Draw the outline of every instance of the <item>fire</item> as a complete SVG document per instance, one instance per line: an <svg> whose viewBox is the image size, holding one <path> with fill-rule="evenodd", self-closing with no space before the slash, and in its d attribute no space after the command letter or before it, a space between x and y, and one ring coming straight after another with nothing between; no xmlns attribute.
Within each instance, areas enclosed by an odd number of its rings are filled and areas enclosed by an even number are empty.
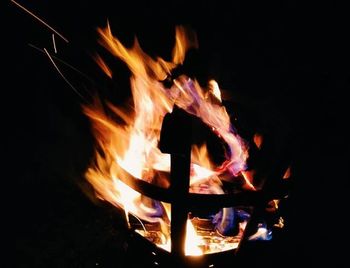
<svg viewBox="0 0 350 268"><path fill-rule="evenodd" d="M112 72L110 68L109 68L105 62L101 57L102 56L96 55L95 58L94 58L96 62L106 75L110 78L112 78Z"/></svg>
<svg viewBox="0 0 350 268"><path fill-rule="evenodd" d="M127 48L113 35L109 23L105 29L98 29L101 44L115 56L126 63L132 74L130 81L132 97L132 106L115 106L107 102L103 103L96 98L94 104L83 107L85 113L91 120L97 144L94 161L86 173L86 178L94 188L96 196L124 210L127 223L135 231L165 250L171 251L170 225L171 221L171 204L154 200L134 190L129 180L130 176L164 188L169 188L170 155L162 153L158 147L163 119L167 113L171 113L175 106L198 118L205 124L225 143L225 160L219 166L211 161L210 154L206 144L192 146L189 192L193 193L225 195L223 181L234 181L239 178L241 190L255 191L254 181L255 170L246 170L246 161L248 156L246 144L234 130L222 101L220 88L216 80L209 80L207 88L202 88L199 83L183 74L172 78L172 71L184 63L186 53L189 49L198 47L196 35L184 27L177 27L171 62L160 58L155 59L144 53L136 37L132 48ZM233 207L223 207L220 211L210 212L202 218L193 215L190 211L187 216L184 246L185 255L197 256L229 250L237 248L250 218L249 208ZM55 34L68 43L67 39L43 20L15 1L10 1L51 30L54 50L57 54ZM248 240L271 240L272 232L264 222L258 223L256 232L248 237ZM113 71L100 56L96 54L95 61L109 78L113 78ZM41 51L46 54L60 75L80 97L84 98L63 75L46 48ZM278 209L281 199L273 199L267 204L266 211L274 214ZM261 149L264 138L260 133L255 133L253 140L257 148ZM284 220L281 215L273 226L279 228L284 228ZM285 172L283 179L290 180L291 172L290 166ZM142 227L132 227L130 214ZM34 49L41 50L31 44ZM165 85L170 80L170 86Z"/></svg>
<svg viewBox="0 0 350 268"><path fill-rule="evenodd" d="M203 252L199 246L201 244L201 240L196 231L195 228L192 223L188 218L186 228L186 230L185 251L185 255L198 256L203 254Z"/></svg>
<svg viewBox="0 0 350 268"><path fill-rule="evenodd" d="M215 80L210 80L209 83L209 88L211 93L221 102L222 100L221 96L221 92L218 84Z"/></svg>
<svg viewBox="0 0 350 268"><path fill-rule="evenodd" d="M185 255L188 256L198 256L203 255L203 251L201 247L200 247L203 243L202 239L201 238L197 233L195 228L190 219L188 219L186 223L186 229L185 250ZM171 241L169 240L164 244L157 245L164 249L170 252L171 246Z"/></svg>
<svg viewBox="0 0 350 268"><path fill-rule="evenodd" d="M213 132L225 142L228 148L225 162L218 166L211 162L208 151L205 145L192 148L192 158L190 183L192 192L223 194L220 178L221 173L229 174L232 181L245 170L248 155L245 143L232 129L230 118L221 102L221 95L218 83L212 79L208 84L208 88L202 88L197 81L183 75L173 78L173 84L168 89L162 81L170 77L173 69L184 62L187 49L198 47L196 36L190 31L182 27L176 28L175 45L172 54L172 60L168 62L160 58L154 59L147 55L142 49L136 38L131 48L126 48L112 33L111 29L108 24L105 29L98 29L101 38L100 43L115 56L126 63L132 74L130 80L133 107L117 107L109 103L105 107L99 99L92 105L83 107L85 113L91 120L97 144L95 161L86 172L86 178L94 188L98 197L124 209L128 220L128 213L143 221L159 224L162 240L155 242L161 247L170 250L169 223L171 218L169 206L157 201L146 198L122 182L121 179L127 179L130 174L134 177L166 188L169 184L170 160L170 155L162 153L158 147L162 122L165 115L172 112L175 105L200 119L211 128ZM187 255L202 255L203 251L199 246L203 242L189 219L187 225L187 235L185 249ZM96 57L97 62L107 76L112 77L112 71L100 57ZM245 188L255 189L250 180L244 175L246 182ZM228 207L222 214L227 215L234 215ZM138 232L147 237L147 230L142 230ZM106 109L113 114L113 119L106 113Z"/></svg>
<svg viewBox="0 0 350 268"><path fill-rule="evenodd" d="M259 150L260 149L261 149L262 144L263 140L263 136L261 134L257 133L255 133L253 138L254 142Z"/></svg>

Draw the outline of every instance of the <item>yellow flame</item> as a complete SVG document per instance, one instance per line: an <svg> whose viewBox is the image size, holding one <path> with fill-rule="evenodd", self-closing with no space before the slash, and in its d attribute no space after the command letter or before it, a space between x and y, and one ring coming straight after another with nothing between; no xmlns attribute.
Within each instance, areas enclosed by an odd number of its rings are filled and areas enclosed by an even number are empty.
<svg viewBox="0 0 350 268"><path fill-rule="evenodd" d="M185 255L197 256L202 255L203 255L203 252L199 246L200 244L201 246L201 240L199 236L198 236L194 226L193 225L190 219L187 220L186 229L185 248Z"/></svg>
<svg viewBox="0 0 350 268"><path fill-rule="evenodd" d="M279 217L278 222L274 224L274 227L280 228L280 229L284 228L285 223L284 222L284 218L283 217Z"/></svg>
<svg viewBox="0 0 350 268"><path fill-rule="evenodd" d="M198 256L203 255L203 251L200 246L203 244L200 236L198 236L194 226L189 218L188 220L187 218L186 227L185 248L185 255L188 256ZM168 241L164 244L159 244L158 246L164 249L169 252L171 251L171 240L166 240Z"/></svg>
<svg viewBox="0 0 350 268"><path fill-rule="evenodd" d="M221 93L218 83L214 80L210 80L209 83L209 88L211 93L221 102L222 102Z"/></svg>
<svg viewBox="0 0 350 268"><path fill-rule="evenodd" d="M93 187L98 197L124 209L126 214L130 213L145 221L160 223L165 242L159 246L167 248L170 244L169 232L165 221L171 219L170 206L162 203L163 214L159 216L154 208L145 206L141 195L125 184L121 180L125 181L132 176L163 187L169 187L170 155L162 153L158 148L162 123L164 116L172 111L174 105L199 118L211 128L227 145L229 153L225 164L218 168L211 163L208 151L205 145L201 147L193 147L191 169L191 185L195 185L201 182L206 188L208 193L223 194L219 177L221 173L230 174L233 179L245 169L245 162L248 156L244 141L232 130L230 119L225 108L221 103L221 96L218 83L214 80L210 81L208 89L202 88L197 81L183 75L176 78L171 88L166 88L161 81L166 78L177 65L183 63L188 49L197 47L197 40L194 34L183 27L177 27L172 62L168 62L160 58L154 59L143 52L136 38L132 47L127 49L112 33L109 24L105 29L98 29L101 38L100 43L114 55L126 63L132 74L130 80L133 106L115 106L109 103L105 106L97 99L93 105L83 107L85 113L91 120L97 144L96 154L94 162L86 173L86 177ZM187 224L188 250L190 255L196 255L200 253L196 247L201 243L196 237L194 227L189 220ZM98 56L96 61L109 77L113 73L103 60ZM254 188L250 180L246 179L247 188ZM194 191L203 191L193 186ZM216 98L208 98L209 93ZM193 248L190 242L198 245Z"/></svg>
<svg viewBox="0 0 350 268"><path fill-rule="evenodd" d="M175 36L176 42L173 51L172 56L173 54L173 63L178 64L182 64L184 61L187 50L191 48L197 48L198 46L197 38L195 34L188 29L182 26L178 26L176 29L176 38Z"/></svg>

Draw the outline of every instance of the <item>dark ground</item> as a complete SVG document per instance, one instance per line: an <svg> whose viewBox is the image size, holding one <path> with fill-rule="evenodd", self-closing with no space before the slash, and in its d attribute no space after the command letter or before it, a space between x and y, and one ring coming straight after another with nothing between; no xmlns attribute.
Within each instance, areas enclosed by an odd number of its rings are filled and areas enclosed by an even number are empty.
<svg viewBox="0 0 350 268"><path fill-rule="evenodd" d="M125 95L112 90L123 88L128 80L117 72L115 81L107 83L89 56L97 50L95 28L105 25L106 17L110 19L113 32L128 43L135 34L139 36L142 44L149 53L167 55L172 47L174 24L187 24L195 28L199 38L200 52L195 59L199 77L215 77L223 88L231 89L236 102L253 115L242 120L250 126L258 121L260 127L275 134L275 139L286 133L291 150L294 183L289 204L286 209L286 229L281 238L266 252L250 256L247 267L277 267L281 262L285 265L315 267L321 264L329 264L333 267L343 267L342 261L346 247L338 242L347 243L348 229L345 221L348 184L348 145L343 128L347 125L345 92L349 89L349 44L346 9L333 3L302 4L293 2L252 4L241 0L234 3L219 3L191 5L181 2L160 5L125 2L121 7L112 1L97 1L90 4L76 0L74 5L57 1L38 1L24 4L65 35L71 42L66 44L56 36L58 56L85 72L95 82L90 82L66 69L67 74L76 87L85 95L84 87L100 91L101 95L117 99ZM10 46L10 85L7 89L9 96L3 100L5 109L4 117L10 121L6 130L10 137L7 142L11 185L9 189L11 217L13 221L16 259L7 267L119 267L134 266L141 257L130 254L127 248L127 233L117 212L104 204L91 202L75 182L81 180L92 153L92 140L87 119L81 114L80 99L59 76L46 56L27 45L31 43L41 48L46 47L52 51L51 32L10 2L7 20L11 31L7 42ZM116 64L115 68L123 73L123 67Z"/></svg>

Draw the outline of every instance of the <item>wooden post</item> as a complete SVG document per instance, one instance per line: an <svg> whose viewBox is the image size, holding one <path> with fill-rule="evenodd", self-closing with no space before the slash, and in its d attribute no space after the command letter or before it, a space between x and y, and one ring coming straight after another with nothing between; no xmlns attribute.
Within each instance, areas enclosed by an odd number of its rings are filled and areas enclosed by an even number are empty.
<svg viewBox="0 0 350 268"><path fill-rule="evenodd" d="M171 154L171 172L170 176L171 182L170 188L172 197L171 208L171 254L178 260L183 260L185 255L185 248L186 226L188 214L188 208L186 200L188 200L190 173L191 152L192 134L192 116L187 113L183 110L175 106L172 113L166 115L163 121L161 133L161 137L159 146L162 152Z"/></svg>

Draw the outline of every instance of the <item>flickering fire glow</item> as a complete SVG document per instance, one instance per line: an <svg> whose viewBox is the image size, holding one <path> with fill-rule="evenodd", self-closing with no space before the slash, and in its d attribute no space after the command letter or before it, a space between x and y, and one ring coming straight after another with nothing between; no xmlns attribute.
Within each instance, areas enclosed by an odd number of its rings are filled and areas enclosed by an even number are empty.
<svg viewBox="0 0 350 268"><path fill-rule="evenodd" d="M105 29L99 28L100 42L112 55L126 63L132 74L130 80L132 99L132 105L116 106L96 98L92 105L83 106L84 112L91 120L97 144L94 161L86 172L86 178L93 187L97 197L123 209L128 226L136 232L166 251L171 251L171 204L152 199L133 189L130 177L164 188L170 188L170 179L171 159L169 154L162 153L158 147L163 119L165 115L172 112L175 106L200 120L225 144L225 159L219 164L212 160L207 144L192 145L189 192L198 194L225 195L223 181L235 182L240 179L239 188L244 191L255 191L254 178L255 170L246 170L246 161L248 157L248 149L245 142L234 129L222 100L220 88L216 80L210 80L206 87L202 87L196 80L183 74L173 77L171 72L184 63L186 54L189 49L198 47L196 35L184 27L177 27L171 62L160 58L155 59L144 53L136 38L131 48L125 47L112 33L109 24ZM193 215L189 212L186 224L186 236L184 246L185 255L197 256L230 250L238 247L250 217L250 207L224 207L217 211L208 211L206 215ZM55 35L68 42L66 38L42 19L15 1L11 2L40 22L52 31L52 41L55 54L57 54ZM259 223L256 232L248 237L249 240L271 240L271 232L265 223ZM57 71L72 89L84 100L85 99L63 74L53 60L57 58L50 54L46 48L42 49L30 44L30 46L46 54ZM113 70L109 67L101 56L97 55L94 60L109 78L113 78ZM280 199L272 199L265 210L274 214L278 209ZM262 134L256 133L252 139L260 151L264 140ZM284 228L284 217L280 217L274 227ZM282 178L288 180L292 174L289 167ZM82 74L79 70L64 62L63 63L72 69ZM170 79L171 83L168 87L164 82Z"/></svg>
<svg viewBox="0 0 350 268"><path fill-rule="evenodd" d="M212 162L205 144L192 147L191 159L190 192L206 194L224 194L220 175L229 173L229 180L235 180L239 174L245 182L242 188L255 190L250 177L244 173L248 156L246 143L234 131L228 114L221 102L221 95L218 83L213 80L209 81L207 88L202 88L197 81L184 75L174 78L172 86L166 87L162 81L171 75L172 70L184 62L187 50L198 46L195 34L182 27L176 27L176 40L172 55L172 61L166 61L160 58L154 59L143 52L136 38L131 48L126 48L113 34L109 25L104 29L98 29L101 44L116 57L125 62L132 73L130 80L133 106L117 107L107 102L108 108L118 120L108 116L101 101L96 99L94 105L84 106L84 111L91 120L97 144L95 161L86 172L86 177L93 187L98 197L124 209L129 221L129 213L144 223L142 228L136 231L166 250L170 251L170 234L169 227L171 220L169 205L143 196L122 182L130 174L136 178L165 188L169 188L170 155L162 153L158 147L162 122L165 115L172 112L175 105L201 120L219 137L227 144L226 160L218 166ZM187 225L187 233L185 249L186 255L200 255L235 248L238 244L238 234L225 237L234 224L234 208L225 208L213 215L210 215L212 228L199 230L189 218ZM96 61L108 77L112 77L113 73L101 57L97 56ZM153 230L147 230L148 224L153 224ZM155 232L154 226L159 226Z"/></svg>

